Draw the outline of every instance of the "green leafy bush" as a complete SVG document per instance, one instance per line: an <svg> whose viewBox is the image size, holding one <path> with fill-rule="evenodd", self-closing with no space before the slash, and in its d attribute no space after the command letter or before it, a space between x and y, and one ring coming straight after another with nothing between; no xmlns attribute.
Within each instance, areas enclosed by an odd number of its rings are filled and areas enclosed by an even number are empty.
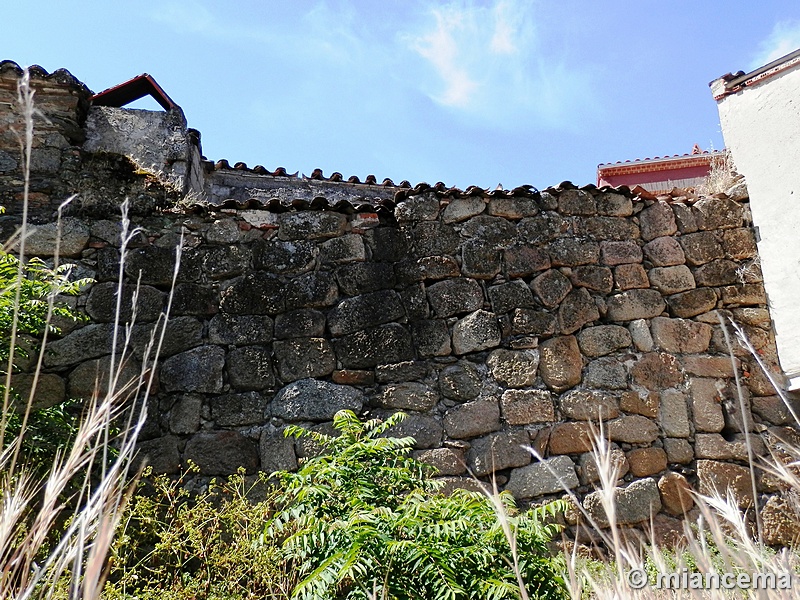
<svg viewBox="0 0 800 600"><path fill-rule="evenodd" d="M16 256L0 250L0 376L7 373L12 344L12 331L16 322L16 334L41 335L47 330L52 333L59 333L59 329L50 322L53 316L71 320L79 320L80 316L55 298L60 295L76 295L87 285L91 283L91 279L70 280L71 265L64 264L52 270L40 259L34 257L23 263ZM11 390L14 409L2 417L3 448L17 438L21 441L21 451L27 463L37 474L42 475L51 467L56 453L68 447L78 428L80 406L78 402L70 401L31 412L23 430L21 413L29 398L18 398ZM27 357L28 353L17 341L13 350L16 357ZM0 395L4 392L4 385L0 384Z"/></svg>
<svg viewBox="0 0 800 600"><path fill-rule="evenodd" d="M91 279L81 279L70 282L69 275L73 265L61 265L55 269L50 269L41 259L33 258L22 264L17 257L0 250L0 362L6 362L10 356L12 328L16 319L16 333L36 335L43 333L47 328L54 333L58 333L58 328L48 321L49 303L61 294L70 295L77 295L83 287L91 283ZM62 304L54 302L52 308L52 315L74 320L78 318L74 312ZM15 311L16 294L19 293L19 309ZM15 352L25 355L25 351L17 345Z"/></svg>
<svg viewBox="0 0 800 600"><path fill-rule="evenodd" d="M325 453L307 460L297 473L277 472L281 493L278 500L281 510L266 528L265 541L280 540L287 560L301 579L293 592L293 599L341 599L442 600L522 598L517 579L520 575L531 598L562 598L566 596L560 559L552 558L547 543L560 528L552 522L552 516L565 508L561 501L523 512L518 511L510 494L500 494L498 507L482 494L460 490L447 497L435 493L436 483L428 477L431 469L410 457L414 439L384 437L385 432L405 416L397 413L382 423L376 420L361 422L352 411L340 411L333 419L338 436L330 436L296 427L287 427L287 435L309 438L323 447ZM515 554L508 537L515 543Z"/></svg>
<svg viewBox="0 0 800 600"><path fill-rule="evenodd" d="M111 568L103 595L110 600L136 599L141 600L163 600L286 599L293 584L292 576L283 570L282 558L277 547L257 543L265 522L270 518L275 506L268 495L256 503L248 498L249 489L243 476L238 473L219 486L212 481L209 491L193 496L184 488L183 478L171 480L168 476L159 476L150 481L146 479L140 484L140 491L130 501L121 520L122 527L115 540L111 555Z"/></svg>

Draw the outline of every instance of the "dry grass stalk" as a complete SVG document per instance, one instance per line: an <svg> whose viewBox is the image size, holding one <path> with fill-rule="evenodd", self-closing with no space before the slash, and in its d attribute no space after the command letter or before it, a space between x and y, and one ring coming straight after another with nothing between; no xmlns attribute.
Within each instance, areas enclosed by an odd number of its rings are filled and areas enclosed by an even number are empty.
<svg viewBox="0 0 800 600"><path fill-rule="evenodd" d="M729 150L723 150L715 155L711 160L709 173L701 184L697 186L695 191L698 195L709 196L719 193L724 193L739 181L740 177L736 171L734 163L731 154Z"/></svg>
<svg viewBox="0 0 800 600"><path fill-rule="evenodd" d="M146 418L145 409L152 383L149 376L164 340L165 326L172 300L171 293L167 311L157 323L147 349L139 378L132 381L119 380L127 357L135 311L128 325L120 324L122 272L127 246L136 231L130 232L126 201L123 207L123 224L119 287L108 389L102 396L97 389L89 402L74 441L64 454L57 455L45 479L39 480L19 459L44 355L44 342L37 358L32 389L25 405L20 434L9 441L0 455L0 597L18 600L53 597L59 579L69 573L71 599L98 599L105 580L106 559L132 480L130 471L136 450L136 438ZM23 224L12 240L23 260L27 234L28 194L35 111L29 75L26 71L19 84L19 103L26 130L20 137L24 161ZM20 303L19 284L13 309L15 316L10 338L11 354L6 370L2 417L0 421L0 445L7 434L12 369ZM46 543L65 519L69 524L40 565L36 561ZM77 479L81 483L78 493L67 503L64 498L68 485ZM126 413L127 421L120 434L113 439L110 433L116 422ZM49 298L46 322L50 323L55 298ZM102 472L93 478L92 467L102 460ZM117 456L111 461L108 451L112 443L117 447ZM180 258L179 246L173 278L173 288ZM68 201L59 206L59 228L62 211ZM24 275L21 267L17 277L18 285ZM57 245L55 253L56 266L59 254Z"/></svg>

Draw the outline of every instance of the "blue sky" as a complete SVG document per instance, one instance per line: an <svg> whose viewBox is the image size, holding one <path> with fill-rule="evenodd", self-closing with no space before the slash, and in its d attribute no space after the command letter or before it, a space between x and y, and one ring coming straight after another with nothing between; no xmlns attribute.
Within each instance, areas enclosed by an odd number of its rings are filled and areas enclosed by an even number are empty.
<svg viewBox="0 0 800 600"><path fill-rule="evenodd" d="M444 183L461 187L533 184L541 189L568 179L578 184L594 182L597 163L689 152L696 142L705 150L724 146L708 82L726 72L751 69L800 47L800 4L795 0L725 1L501 0L438 2L419 0L319 0L214 2L210 0L114 2L26 0L3 12L2 56L24 65L39 64L50 71L64 66L96 92L147 71L185 111L190 126L201 130L204 153L212 160L224 158L309 174L316 167L349 175Z"/></svg>

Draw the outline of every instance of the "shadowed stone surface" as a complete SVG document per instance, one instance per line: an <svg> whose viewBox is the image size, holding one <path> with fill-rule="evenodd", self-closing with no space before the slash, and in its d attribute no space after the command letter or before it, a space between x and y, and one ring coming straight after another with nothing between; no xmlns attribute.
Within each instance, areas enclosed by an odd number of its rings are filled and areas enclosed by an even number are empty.
<svg viewBox="0 0 800 600"><path fill-rule="evenodd" d="M185 458L199 466L201 474L210 475L224 475L236 472L238 468L243 467L246 473L252 473L258 468L259 458L255 443L235 431L222 431L211 433L199 433L189 439L186 445Z"/></svg>
<svg viewBox="0 0 800 600"><path fill-rule="evenodd" d="M218 393L222 391L222 373L225 362L225 353L223 349L217 346L202 346L174 356L167 359L162 363L160 378L161 386L167 391L177 391L207 393Z"/></svg>
<svg viewBox="0 0 800 600"><path fill-rule="evenodd" d="M562 492L566 489L571 489L577 487L579 483L574 464L568 456L558 456L547 460L512 470L506 489L512 493L516 498L534 498L542 495Z"/></svg>
<svg viewBox="0 0 800 600"><path fill-rule="evenodd" d="M338 411L346 409L359 413L363 405L363 393L353 388L313 379L304 379L285 386L275 396L270 405L271 415L293 421L301 420L318 421L331 420Z"/></svg>
<svg viewBox="0 0 800 600"><path fill-rule="evenodd" d="M617 488L614 492L614 501L616 522L621 525L628 525L647 521L662 508L661 499L658 487L654 479L646 478L632 483L625 488ZM584 499L584 508L600 526L608 526L609 520L600 500L600 492L593 492Z"/></svg>

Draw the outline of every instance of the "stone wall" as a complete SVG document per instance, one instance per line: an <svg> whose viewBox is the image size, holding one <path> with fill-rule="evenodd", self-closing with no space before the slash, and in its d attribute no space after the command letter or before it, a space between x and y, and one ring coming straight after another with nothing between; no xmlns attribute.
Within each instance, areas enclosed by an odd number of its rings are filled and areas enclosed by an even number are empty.
<svg viewBox="0 0 800 600"><path fill-rule="evenodd" d="M655 512L659 526L669 530L692 504L685 490L731 486L742 508L755 503L749 482L743 431L753 432L756 453L765 453L775 439L792 435L789 413L745 350L737 345L732 364L717 315L735 318L769 364L778 365L746 196L641 198L628 191L564 185L541 192L526 187L506 192L321 181L206 164L204 189L214 191L204 208L157 210L170 194L142 173L95 168L96 152L75 150L82 178L65 180L100 203L105 189L116 204L121 192L147 191L133 222L140 228L123 268L128 281L123 304L129 308L133 281L141 281L127 373L138 374L151 330L167 304L177 241L183 234L185 244L147 426L140 444L157 472L176 473L190 460L200 466L200 481L244 467L248 473L294 468L311 449L281 435L290 422L330 432L332 415L344 408L375 417L401 410L409 414L396 433L417 438L416 456L436 466L447 487L476 487L471 475L496 483L525 502L562 495L562 484L574 490L598 517L602 511L592 490L598 475L590 452L592 430L600 419L621 470L622 523L644 523ZM40 402L89 396L111 353L121 224L108 208L104 217L77 212L63 223L63 252L78 264L78 273L98 281L75 304L91 319L50 343ZM52 255L54 225L41 223L28 241L32 253ZM739 407L734 374L744 381L745 411ZM759 495L776 490L765 476L759 479ZM10 199L13 186L1 179L0 196ZM545 459L537 462L524 446L534 447Z"/></svg>

